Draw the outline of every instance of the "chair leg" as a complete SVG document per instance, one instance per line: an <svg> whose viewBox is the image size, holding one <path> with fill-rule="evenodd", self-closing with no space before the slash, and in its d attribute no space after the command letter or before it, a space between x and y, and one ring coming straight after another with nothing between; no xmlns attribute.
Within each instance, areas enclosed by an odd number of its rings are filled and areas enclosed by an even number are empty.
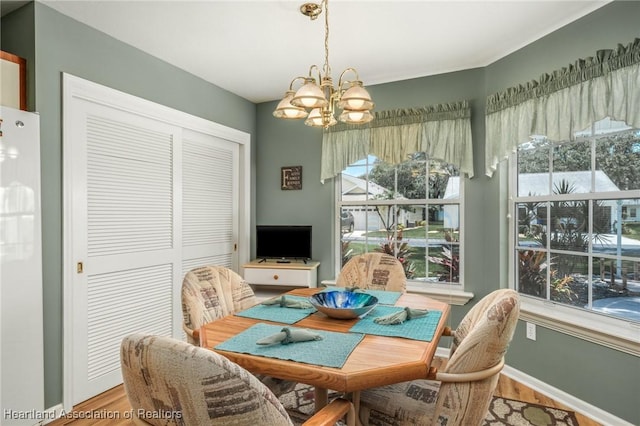
<svg viewBox="0 0 640 426"><path fill-rule="evenodd" d="M356 410L355 409L353 405L352 405L349 410L347 414L346 422L347 426L361 426L360 420Z"/></svg>
<svg viewBox="0 0 640 426"><path fill-rule="evenodd" d="M360 391L353 391L351 395L351 399L354 407L355 417L355 425L359 426L363 426L362 425L359 415L360 417Z"/></svg>

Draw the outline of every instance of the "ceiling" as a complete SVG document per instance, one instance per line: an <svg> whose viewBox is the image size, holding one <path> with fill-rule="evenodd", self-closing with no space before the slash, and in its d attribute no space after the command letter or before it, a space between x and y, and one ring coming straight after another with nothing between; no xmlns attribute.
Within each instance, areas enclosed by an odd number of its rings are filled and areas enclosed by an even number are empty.
<svg viewBox="0 0 640 426"><path fill-rule="evenodd" d="M306 75L311 64L324 65L324 14L314 22L300 13L299 7L305 0L207 1L126 1L104 0L79 1L37 0L58 11L255 103L280 99L294 77ZM523 1L519 0L486 1L424 0L331 0L329 6L329 61L335 81L346 67L356 67L365 86L485 66L608 3L610 1L554 0ZM3 0L3 15L15 2Z"/></svg>

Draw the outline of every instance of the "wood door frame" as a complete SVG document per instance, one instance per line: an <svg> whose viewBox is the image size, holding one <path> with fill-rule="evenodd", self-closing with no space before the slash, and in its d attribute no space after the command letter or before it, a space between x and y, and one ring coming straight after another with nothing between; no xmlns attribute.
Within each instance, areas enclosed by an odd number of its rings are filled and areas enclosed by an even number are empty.
<svg viewBox="0 0 640 426"><path fill-rule="evenodd" d="M173 124L187 129L221 138L239 144L239 185L240 191L238 215L237 255L237 268L250 260L250 134L225 126L122 92L92 82L63 72L63 106L68 109L76 100L85 100L153 119ZM77 259L73 259L72 202L74 179L71 143L65 143L75 125L68 112L63 109L63 398L62 405L65 410L70 411L73 407L73 325L74 321L73 308L73 278ZM177 337L181 331L181 324L174 324L174 333ZM179 296L174 304L179 307Z"/></svg>
<svg viewBox="0 0 640 426"><path fill-rule="evenodd" d="M19 105L3 105L26 111L27 109L27 84L26 59L4 51L0 51L0 60L11 63L15 63L18 67L18 75L16 77L18 81L19 87L18 86Z"/></svg>

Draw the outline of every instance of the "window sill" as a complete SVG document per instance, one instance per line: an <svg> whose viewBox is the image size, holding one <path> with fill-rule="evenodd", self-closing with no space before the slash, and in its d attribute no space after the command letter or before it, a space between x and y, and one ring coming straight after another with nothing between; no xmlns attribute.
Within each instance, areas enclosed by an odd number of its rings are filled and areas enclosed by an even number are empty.
<svg viewBox="0 0 640 426"><path fill-rule="evenodd" d="M466 292L458 288L450 288L446 289L444 288L430 287L423 285L419 285L408 283L407 286L407 291L411 293L422 294L437 300L453 305L464 305L470 301L474 297L474 293Z"/></svg>
<svg viewBox="0 0 640 426"><path fill-rule="evenodd" d="M429 287L423 284L419 285L408 283L407 286L407 292L424 295L443 302L453 305L464 305L475 296L473 293L465 292L459 289ZM335 286L335 280L322 280L320 284L327 286Z"/></svg>
<svg viewBox="0 0 640 426"><path fill-rule="evenodd" d="M552 302L537 300L524 296L521 300L521 308L520 319L526 321L607 347L636 356L640 356L640 324L613 318L595 313L584 312Z"/></svg>

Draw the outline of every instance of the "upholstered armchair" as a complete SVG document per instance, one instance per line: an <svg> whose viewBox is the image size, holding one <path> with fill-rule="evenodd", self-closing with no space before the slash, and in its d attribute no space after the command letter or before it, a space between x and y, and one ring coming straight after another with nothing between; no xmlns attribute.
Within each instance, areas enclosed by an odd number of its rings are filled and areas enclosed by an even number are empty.
<svg viewBox="0 0 640 426"><path fill-rule="evenodd" d="M465 426L480 425L486 416L504 361L504 357L516 327L520 305L518 293L509 289L501 289L491 293L478 302L465 316L455 331L446 330L445 334L453 337L449 358L441 372L433 368L429 371L428 378L433 380L416 380L364 391L360 395L360 418L363 424L394 425L430 425Z"/></svg>
<svg viewBox="0 0 640 426"><path fill-rule="evenodd" d="M126 394L131 405L135 425L225 425L252 426L265 425L276 426L293 424L285 409L273 393L250 373L224 357L210 350L168 337L134 334L124 338L121 345L121 366ZM304 425L332 425L342 418L346 418L347 424L351 426L355 424L355 413L351 403L343 399L336 399L309 419Z"/></svg>
<svg viewBox="0 0 640 426"><path fill-rule="evenodd" d="M343 266L336 280L336 285L342 287L353 287L366 288L374 290L381 290L406 292L406 277L403 266L398 259L393 256L383 253L375 252L371 252L354 256Z"/></svg>
<svg viewBox="0 0 640 426"><path fill-rule="evenodd" d="M257 304L258 302L253 291L247 282L235 272L223 266L206 266L193 269L186 274L183 280L181 293L183 316L183 328L187 335L188 342L199 346L199 330L202 325L238 311L246 309Z"/></svg>
<svg viewBox="0 0 640 426"><path fill-rule="evenodd" d="M199 330L202 325L220 318L251 307L258 303L253 291L247 282L237 273L225 267L219 266L203 266L190 271L184 276L181 293L183 316L183 328L187 335L187 340L194 345L199 345ZM274 393L279 396L289 391L295 387L296 383L259 374L258 378Z"/></svg>

